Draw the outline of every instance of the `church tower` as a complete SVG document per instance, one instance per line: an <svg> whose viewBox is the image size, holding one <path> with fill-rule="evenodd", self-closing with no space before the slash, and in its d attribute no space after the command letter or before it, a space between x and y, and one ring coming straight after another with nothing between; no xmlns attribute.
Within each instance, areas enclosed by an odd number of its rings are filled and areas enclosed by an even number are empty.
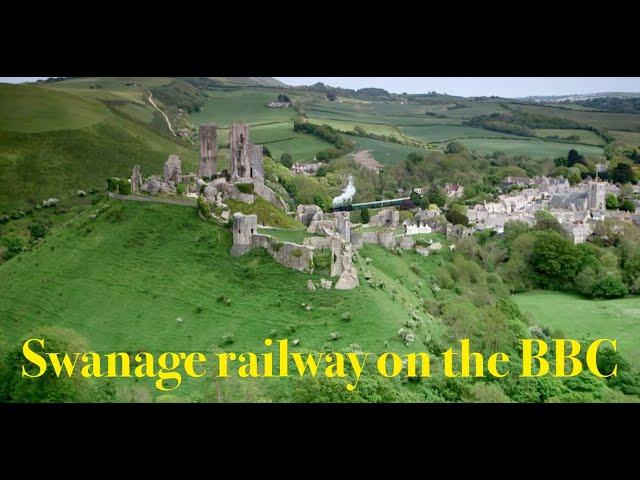
<svg viewBox="0 0 640 480"><path fill-rule="evenodd" d="M591 210L603 211L606 210L605 193L605 184L602 182L596 182L589 183L588 200L588 208Z"/></svg>

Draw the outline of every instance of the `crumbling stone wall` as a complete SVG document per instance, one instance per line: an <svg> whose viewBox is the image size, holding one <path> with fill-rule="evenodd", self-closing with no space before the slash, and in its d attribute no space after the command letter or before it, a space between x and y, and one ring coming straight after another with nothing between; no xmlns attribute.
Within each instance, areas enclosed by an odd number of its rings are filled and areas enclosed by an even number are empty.
<svg viewBox="0 0 640 480"><path fill-rule="evenodd" d="M334 215L336 222L336 231L339 237L345 242L350 242L351 223L350 220L350 212L335 212Z"/></svg>
<svg viewBox="0 0 640 480"><path fill-rule="evenodd" d="M264 176L263 157L263 153L264 149L262 145L256 145L249 143L247 146L249 161L249 177L256 182L264 183L265 175Z"/></svg>
<svg viewBox="0 0 640 480"><path fill-rule="evenodd" d="M319 206L315 205L307 205L299 204L296 210L296 219L300 222L309 227L312 221L316 221L323 220L324 216L322 210Z"/></svg>
<svg viewBox="0 0 640 480"><path fill-rule="evenodd" d="M176 155L170 155L168 159L164 165L164 183L170 183L172 182L176 185L181 182L181 162L180 158Z"/></svg>
<svg viewBox="0 0 640 480"><path fill-rule="evenodd" d="M229 141L231 153L231 181L234 182L249 177L250 169L249 150L247 147L249 144L249 126L245 123L235 123L231 125L229 136Z"/></svg>
<svg viewBox="0 0 640 480"><path fill-rule="evenodd" d="M396 245L396 236L394 230L379 230L381 231L365 232L362 233L362 240L364 244L373 244L382 246L388 249L394 248Z"/></svg>
<svg viewBox="0 0 640 480"><path fill-rule="evenodd" d="M199 132L200 134L200 153L199 176L210 178L216 175L217 139L217 127L213 124L205 124L200 126Z"/></svg>
<svg viewBox="0 0 640 480"><path fill-rule="evenodd" d="M139 193L142 187L143 181L140 169L140 165L134 165L132 172L131 179L131 189L132 193Z"/></svg>
<svg viewBox="0 0 640 480"><path fill-rule="evenodd" d="M359 282L357 269L353 264L353 253L351 243L342 241L339 237L333 237L331 248L331 277L339 276L335 288L342 290L349 290L359 286Z"/></svg>
<svg viewBox="0 0 640 480"><path fill-rule="evenodd" d="M400 215L398 211L394 208L385 208L372 217L369 222L369 226L397 228L399 224Z"/></svg>

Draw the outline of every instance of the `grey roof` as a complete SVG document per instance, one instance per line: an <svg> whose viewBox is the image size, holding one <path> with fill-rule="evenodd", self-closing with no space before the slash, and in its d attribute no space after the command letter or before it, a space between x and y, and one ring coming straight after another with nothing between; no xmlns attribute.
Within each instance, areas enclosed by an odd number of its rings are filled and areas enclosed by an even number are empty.
<svg viewBox="0 0 640 480"><path fill-rule="evenodd" d="M549 205L551 208L566 209L572 209L572 205L577 209L581 209L585 207L588 200L588 192L572 192L565 195L553 195L549 201Z"/></svg>

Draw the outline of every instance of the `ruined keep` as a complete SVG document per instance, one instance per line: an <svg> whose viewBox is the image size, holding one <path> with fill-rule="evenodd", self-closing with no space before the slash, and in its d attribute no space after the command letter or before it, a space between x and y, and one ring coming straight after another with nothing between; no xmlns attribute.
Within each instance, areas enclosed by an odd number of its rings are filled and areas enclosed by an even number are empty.
<svg viewBox="0 0 640 480"><path fill-rule="evenodd" d="M253 235L257 233L257 215L244 215L238 212L236 212L233 217L233 245L231 254L235 256L242 255L253 248Z"/></svg>
<svg viewBox="0 0 640 480"><path fill-rule="evenodd" d="M202 178L210 178L216 176L217 138L217 127L213 124L205 124L200 126L199 132L200 134L200 153L199 176Z"/></svg>
<svg viewBox="0 0 640 480"><path fill-rule="evenodd" d="M139 193L141 189L143 182L142 176L140 170L140 165L134 165L132 172L131 179L131 189L132 193Z"/></svg>
<svg viewBox="0 0 640 480"><path fill-rule="evenodd" d="M264 147L261 145L254 145L250 143L247 147L249 160L249 177L253 180L257 182L264 183L264 174L263 159Z"/></svg>
<svg viewBox="0 0 640 480"><path fill-rule="evenodd" d="M229 142L231 154L231 181L234 182L249 177L251 165L249 159L249 152L247 147L249 143L249 126L245 123L235 123L231 125L229 136Z"/></svg>
<svg viewBox="0 0 640 480"><path fill-rule="evenodd" d="M180 158L176 155L170 155L168 159L164 165L164 182L167 183L173 182L175 184L179 184L181 181L181 162Z"/></svg>

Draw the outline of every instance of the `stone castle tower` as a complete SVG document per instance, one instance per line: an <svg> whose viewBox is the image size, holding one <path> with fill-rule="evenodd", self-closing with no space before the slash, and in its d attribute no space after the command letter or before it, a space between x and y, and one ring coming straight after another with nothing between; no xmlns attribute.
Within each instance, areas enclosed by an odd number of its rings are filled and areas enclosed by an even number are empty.
<svg viewBox="0 0 640 480"><path fill-rule="evenodd" d="M606 206L605 197L606 197L605 184L601 182L593 182L589 184L588 199L588 208L591 210L595 210L602 211L606 210Z"/></svg>
<svg viewBox="0 0 640 480"><path fill-rule="evenodd" d="M199 132L200 134L200 153L199 176L210 178L216 175L217 138L217 127L213 124L205 124L200 126Z"/></svg>
<svg viewBox="0 0 640 480"><path fill-rule="evenodd" d="M251 167L249 157L249 149L247 148L249 144L249 126L245 123L236 123L231 125L229 136L229 142L231 153L231 182L250 177L250 171Z"/></svg>
<svg viewBox="0 0 640 480"><path fill-rule="evenodd" d="M236 211L233 218L233 240L232 255L237 256L242 255L251 249L253 241L253 235L257 233L257 215L244 215Z"/></svg>

